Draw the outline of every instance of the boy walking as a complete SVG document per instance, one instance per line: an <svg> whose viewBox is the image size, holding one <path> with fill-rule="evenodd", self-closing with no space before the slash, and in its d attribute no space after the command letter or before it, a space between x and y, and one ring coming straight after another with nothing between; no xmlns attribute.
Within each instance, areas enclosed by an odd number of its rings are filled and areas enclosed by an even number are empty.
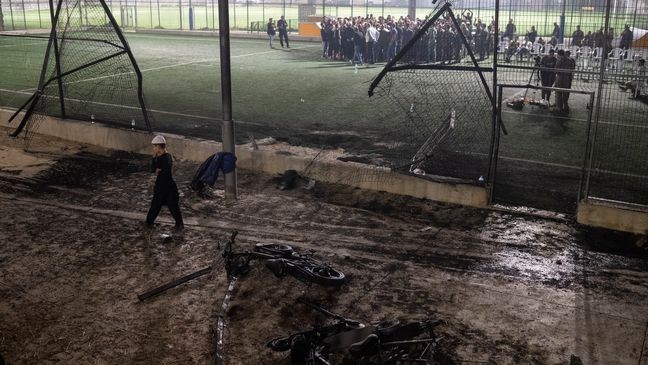
<svg viewBox="0 0 648 365"><path fill-rule="evenodd" d="M154 195L147 215L146 222L147 227L152 227L163 205L167 206L171 214L175 220L175 230L182 230L184 227L183 221L179 206L179 195L177 186L172 176L173 157L166 150L166 140L162 135L156 135L152 141L153 156L152 163L152 172L157 175L154 188Z"/></svg>

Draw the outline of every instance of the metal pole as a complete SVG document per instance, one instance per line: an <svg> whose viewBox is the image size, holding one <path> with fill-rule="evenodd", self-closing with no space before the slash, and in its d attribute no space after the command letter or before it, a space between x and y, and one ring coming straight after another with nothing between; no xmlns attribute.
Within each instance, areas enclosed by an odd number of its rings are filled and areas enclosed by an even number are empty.
<svg viewBox="0 0 648 365"><path fill-rule="evenodd" d="M251 30L249 19L249 0L247 0L246 3L246 27L249 33Z"/></svg>
<svg viewBox="0 0 648 365"><path fill-rule="evenodd" d="M22 0L22 6L23 16L24 28L27 29L26 15L25 8L24 0Z"/></svg>
<svg viewBox="0 0 648 365"><path fill-rule="evenodd" d="M565 22L566 4L567 0L562 0L561 12L560 19L560 31L558 35L559 39L559 43L563 43L564 45L565 24Z"/></svg>
<svg viewBox="0 0 648 365"><path fill-rule="evenodd" d="M157 5L158 21L158 26L159 28L163 27L161 26L161 22L160 5L160 0L157 0Z"/></svg>
<svg viewBox="0 0 648 365"><path fill-rule="evenodd" d="M409 0L408 3L408 16L411 18L409 19L415 20L416 18L416 0Z"/></svg>
<svg viewBox="0 0 648 365"><path fill-rule="evenodd" d="M152 29L154 28L153 23L153 17L152 4L152 0L149 0L149 3L150 27Z"/></svg>
<svg viewBox="0 0 648 365"><path fill-rule="evenodd" d="M57 76L57 80L59 92L59 98L61 111L61 115L62 119L66 119L66 112L65 108L63 84L61 76L60 60L60 56L58 44L57 31L58 19L61 5L63 0L59 0L57 6L56 14L54 13L54 9L53 0L50 0L50 12L52 23L51 40L53 44L55 59L55 68Z"/></svg>
<svg viewBox="0 0 648 365"><path fill-rule="evenodd" d="M179 6L179 12L180 30L184 29L183 28L182 9L182 0L178 0Z"/></svg>
<svg viewBox="0 0 648 365"><path fill-rule="evenodd" d="M40 0L37 0L38 17L39 19L39 28L42 28L41 10L40 5Z"/></svg>
<svg viewBox="0 0 648 365"><path fill-rule="evenodd" d="M495 0L495 9L493 45L493 71L492 75L493 79L493 99L497 101L492 111L492 130L490 156L490 161L488 171L488 176L489 180L487 182L490 186L489 201L492 202L492 198L494 186L495 172L498 151L497 146L499 134L499 111L501 103L502 86L498 87L497 78L497 48L499 44L499 10L500 0Z"/></svg>
<svg viewBox="0 0 648 365"><path fill-rule="evenodd" d="M9 4L10 15L12 27L12 30L15 30L14 18L13 14L13 10L11 0L8 0Z"/></svg>
<svg viewBox="0 0 648 365"><path fill-rule="evenodd" d="M596 108L595 111L594 123L595 123L591 141L592 146L589 152L589 159L587 167L587 177L585 182L584 195L586 199L589 196L591 173L592 166L596 141L596 137L601 113L602 92L605 74L607 52L605 51L606 47L603 47L604 50L601 55L600 75L597 93L597 98L596 105L592 105L591 108ZM604 36L606 36L609 30L611 0L607 0L606 5L604 32Z"/></svg>
<svg viewBox="0 0 648 365"><path fill-rule="evenodd" d="M219 0L219 28L220 50L221 91L222 95L222 116L223 122L222 129L223 151L235 154L234 123L232 119L231 71L229 24L229 17L228 0ZM225 175L225 195L226 201L232 202L237 199L236 169L234 171Z"/></svg>
<svg viewBox="0 0 648 365"><path fill-rule="evenodd" d="M83 25L83 9L82 2L77 3L79 4L79 10L80 20L80 24Z"/></svg>

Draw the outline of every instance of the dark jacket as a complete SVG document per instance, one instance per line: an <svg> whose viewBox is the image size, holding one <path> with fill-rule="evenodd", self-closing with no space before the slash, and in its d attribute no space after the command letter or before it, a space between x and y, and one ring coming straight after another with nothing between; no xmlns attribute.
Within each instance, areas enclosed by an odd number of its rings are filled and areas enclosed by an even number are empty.
<svg viewBox="0 0 648 365"><path fill-rule="evenodd" d="M232 153L224 152L218 152L205 160L201 165L194 176L191 183L191 188L196 191L201 190L206 185L213 187L221 171L225 174L234 171L236 163L236 158Z"/></svg>
<svg viewBox="0 0 648 365"><path fill-rule="evenodd" d="M156 179L154 189L154 194L156 195L160 194L165 195L172 192L177 192L177 187L172 175L173 157L168 153L164 153L164 154L153 158L151 168L152 172L155 173L159 169Z"/></svg>

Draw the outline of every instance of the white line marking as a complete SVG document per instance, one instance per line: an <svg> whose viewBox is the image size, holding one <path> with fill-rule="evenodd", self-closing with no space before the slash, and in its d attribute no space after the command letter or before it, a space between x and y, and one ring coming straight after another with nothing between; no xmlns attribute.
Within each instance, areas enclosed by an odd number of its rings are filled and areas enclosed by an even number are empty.
<svg viewBox="0 0 648 365"><path fill-rule="evenodd" d="M160 114L171 115L176 116L187 117L197 119L213 121L220 121L219 118L188 114L152 109L146 109L150 112ZM77 99L69 98L63 98L68 101L69 101L99 105L112 107L133 110L140 110L140 107L130 106L115 104L99 102L89 101L85 101ZM33 95L29 92L15 91L4 89L0 89L0 92L5 92L16 93L26 95ZM247 122L236 120L236 122L241 124L263 126L259 123ZM44 96L50 98L58 98L51 96Z"/></svg>
<svg viewBox="0 0 648 365"><path fill-rule="evenodd" d="M511 161L528 163L533 164L570 169L582 171L583 167L581 166L576 166L557 163L546 162L534 160L519 158L511 157L500 155L499 159ZM622 176L632 177L644 179L648 179L648 175L631 174L616 172L608 170L598 169L592 169L592 173L601 173L617 175ZM488 156L488 154L474 152L458 151L454 151L456 152L471 155Z"/></svg>
<svg viewBox="0 0 648 365"><path fill-rule="evenodd" d="M16 44L0 45L0 47L17 47L35 45L45 45L47 44L42 42L38 42L36 43L32 43Z"/></svg>
<svg viewBox="0 0 648 365"><path fill-rule="evenodd" d="M203 59L187 62L180 63L171 65L167 65L150 68L141 70L142 73L147 72L190 65L199 63L210 62L217 62L221 59L217 58L210 58L206 59ZM134 72L126 72L112 75L102 76L94 78L91 78L64 83L65 85L97 80L130 74L134 74ZM265 54L278 52L276 50L270 50L268 51L258 52L246 54L231 56L232 59L252 56ZM301 49L315 47L321 47L318 45L312 45L310 46L298 47L292 49ZM36 91L33 87L28 89L20 90L21 92L30 91Z"/></svg>

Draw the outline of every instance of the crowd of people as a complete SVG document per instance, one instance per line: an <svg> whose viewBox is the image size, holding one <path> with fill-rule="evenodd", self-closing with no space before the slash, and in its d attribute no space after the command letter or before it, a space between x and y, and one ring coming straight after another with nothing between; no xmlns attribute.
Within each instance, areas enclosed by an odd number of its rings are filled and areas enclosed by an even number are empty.
<svg viewBox="0 0 648 365"><path fill-rule="evenodd" d="M559 42L564 43L566 37L558 23L553 23L553 30L546 40L539 35L535 26L531 26L523 36L519 34L513 19L509 20L497 43L504 49L495 49L495 23L493 18L488 24L475 17L470 10L465 10L456 18L456 23L446 14L433 23L405 55L403 61L411 60L416 62L450 64L459 62L466 57L467 48L463 45L468 44L476 59L481 61L499 51L504 53L506 62L510 62L514 55L518 57L531 56L535 45L539 45L541 51L535 54L542 86L566 89L571 88L576 62L568 49L558 49ZM344 60L356 65L369 64L391 61L411 39L416 35L428 19L414 19L404 16L398 17L366 16L339 18L324 17L321 22L322 57L333 60ZM567 40L570 46L599 48L606 53L612 49L615 36L613 27L606 32L601 28L593 32L584 33L579 24ZM282 47L288 46L287 27L283 16L276 26L271 18L267 24L270 46L273 47L273 40L278 28ZM557 112L569 112L569 92L556 92L555 104ZM619 48L626 50L632 46L633 34L627 24L620 35ZM544 102L548 105L551 91L546 89L542 93ZM622 85L631 90L636 90L636 84Z"/></svg>
<svg viewBox="0 0 648 365"><path fill-rule="evenodd" d="M386 62L394 58L405 44L411 40L427 19L412 19L407 16L402 16L398 18L390 16L384 17L370 15L366 17L336 18L324 18L321 23L322 57L337 60L345 60L355 64ZM492 51L493 47L494 27L483 23L479 20L474 21L472 12L466 10L459 16L460 31L457 31L450 18L441 18L431 27L427 31L419 43L408 52L408 56L419 61L450 63L459 62L465 55L465 49L463 45L462 35L481 60L485 59Z"/></svg>
<svg viewBox="0 0 648 365"><path fill-rule="evenodd" d="M547 40L538 36L537 29L533 26L523 35L518 35L516 26L511 18L504 31L501 35L503 40L510 41L506 47L506 62L511 62L511 58L515 55L520 59L531 54L532 49L536 44L540 46L541 51L544 51L544 47L556 48L562 39L564 42L564 35L559 24L554 22L552 32ZM579 47L599 48L607 54L613 49L613 41L615 37L615 33L614 28L609 28L609 31L605 32L603 27L593 32L589 30L586 35L578 24L569 39L569 45ZM627 50L632 46L633 34L628 24L620 34L619 47L623 50Z"/></svg>

